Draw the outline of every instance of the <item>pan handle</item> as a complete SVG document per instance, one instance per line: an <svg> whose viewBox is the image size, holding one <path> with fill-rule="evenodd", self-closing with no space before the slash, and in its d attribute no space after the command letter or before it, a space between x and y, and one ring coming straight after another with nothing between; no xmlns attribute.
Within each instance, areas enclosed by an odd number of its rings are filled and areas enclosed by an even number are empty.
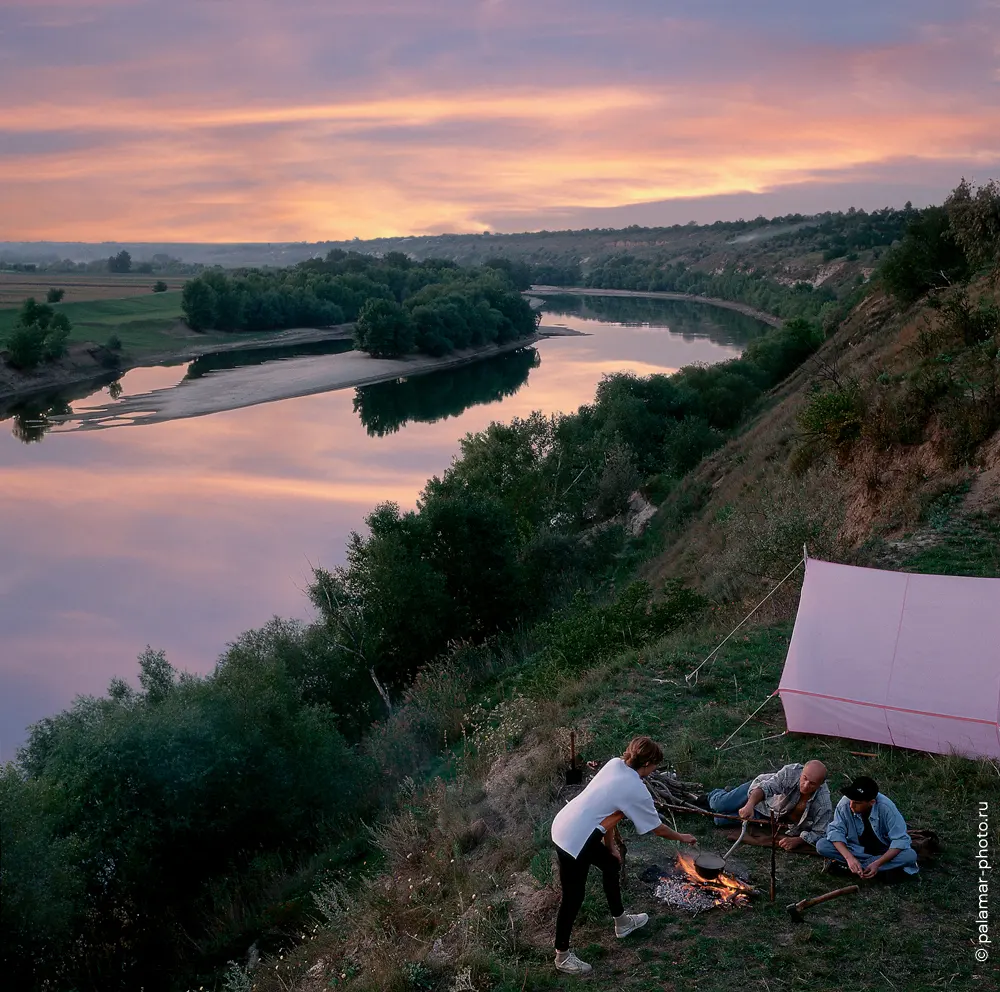
<svg viewBox="0 0 1000 992"><path fill-rule="evenodd" d="M726 861L731 855L740 845L744 839L749 825L748 821L744 821L738 838L736 841L723 857Z"/></svg>

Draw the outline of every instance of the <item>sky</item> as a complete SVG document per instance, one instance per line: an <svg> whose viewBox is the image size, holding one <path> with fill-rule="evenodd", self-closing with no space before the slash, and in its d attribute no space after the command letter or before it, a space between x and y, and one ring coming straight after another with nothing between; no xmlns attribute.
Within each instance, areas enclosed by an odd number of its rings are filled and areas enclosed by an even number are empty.
<svg viewBox="0 0 1000 992"><path fill-rule="evenodd" d="M979 182L1000 175L1000 0L845 0L824 4L784 0L200 0L0 0L0 240L307 241L430 233L699 222L763 214L940 202L963 175Z"/></svg>

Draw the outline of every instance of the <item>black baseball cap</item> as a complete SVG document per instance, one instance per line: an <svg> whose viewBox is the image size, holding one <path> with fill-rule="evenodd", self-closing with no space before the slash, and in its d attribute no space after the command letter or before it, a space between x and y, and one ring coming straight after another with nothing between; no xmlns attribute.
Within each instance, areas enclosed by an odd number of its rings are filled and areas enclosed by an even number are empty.
<svg viewBox="0 0 1000 992"><path fill-rule="evenodd" d="M852 783L841 790L842 794L855 801L869 801L875 799L879 791L878 783L870 777L866 776L861 776L854 779Z"/></svg>

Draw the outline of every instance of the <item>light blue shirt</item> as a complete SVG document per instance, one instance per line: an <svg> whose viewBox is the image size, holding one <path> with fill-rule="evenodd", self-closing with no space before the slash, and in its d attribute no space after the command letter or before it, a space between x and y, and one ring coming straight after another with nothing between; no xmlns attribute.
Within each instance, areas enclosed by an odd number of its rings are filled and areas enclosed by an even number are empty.
<svg viewBox="0 0 1000 992"><path fill-rule="evenodd" d="M879 792L869 815L870 822L875 835L889 847L902 851L912 847L903 816L891 800ZM860 841L864 828L864 822L860 815L851 812L849 799L845 796L839 801L826 834L826 839L832 843L843 842L856 857L866 853ZM914 864L903 867L905 872L913 875L919 871L918 865Z"/></svg>

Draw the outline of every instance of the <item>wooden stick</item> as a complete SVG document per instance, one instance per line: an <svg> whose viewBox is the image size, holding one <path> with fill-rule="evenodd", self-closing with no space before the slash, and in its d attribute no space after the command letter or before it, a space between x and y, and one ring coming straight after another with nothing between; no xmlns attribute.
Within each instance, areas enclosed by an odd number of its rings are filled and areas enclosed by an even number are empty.
<svg viewBox="0 0 1000 992"><path fill-rule="evenodd" d="M770 876L770 902L774 904L776 896L776 853L777 821L773 810L769 811L771 835L771 853Z"/></svg>
<svg viewBox="0 0 1000 992"><path fill-rule="evenodd" d="M876 758L879 756L874 753L863 752L849 751L851 755L869 758Z"/></svg>
<svg viewBox="0 0 1000 992"><path fill-rule="evenodd" d="M669 809L683 812L692 813L704 816L708 816L737 821L741 823L746 822L752 825L770 826L769 821L760 819L752 819L744 821L738 816L707 811L694 807L676 805L654 800L654 804Z"/></svg>

